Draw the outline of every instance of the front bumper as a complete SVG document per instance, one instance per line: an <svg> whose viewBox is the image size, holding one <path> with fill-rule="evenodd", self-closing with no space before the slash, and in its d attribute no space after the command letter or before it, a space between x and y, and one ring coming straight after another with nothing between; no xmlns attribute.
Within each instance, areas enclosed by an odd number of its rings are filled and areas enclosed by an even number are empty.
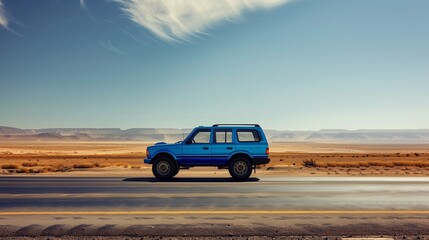
<svg viewBox="0 0 429 240"><path fill-rule="evenodd" d="M253 161L254 165L258 165L267 164L270 162L270 158L254 158Z"/></svg>
<svg viewBox="0 0 429 240"><path fill-rule="evenodd" d="M145 165L146 164L150 164L152 159L146 158L144 160Z"/></svg>

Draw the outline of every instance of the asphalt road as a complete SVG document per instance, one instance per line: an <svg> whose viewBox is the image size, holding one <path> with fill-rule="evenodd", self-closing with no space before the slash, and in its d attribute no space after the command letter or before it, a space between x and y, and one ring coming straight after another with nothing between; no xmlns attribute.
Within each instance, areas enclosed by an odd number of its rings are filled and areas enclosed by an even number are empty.
<svg viewBox="0 0 429 240"><path fill-rule="evenodd" d="M0 212L27 211L145 211L217 211L221 210L232 211L261 211L265 210L276 211L291 211L295 210L310 211L333 211L379 210L398 211L413 210L424 211L429 210L429 178L411 178L359 177L355 178L347 177L333 177L329 178L317 177L269 177L253 178L245 182L235 182L228 178L178 178L169 182L160 182L153 178L112 178L92 177L88 178L78 177L59 178L55 177L0 177Z"/></svg>
<svg viewBox="0 0 429 240"><path fill-rule="evenodd" d="M123 236L247 236L349 236L388 235L392 236L411 235L429 235L429 178L385 177L269 177L252 178L245 182L236 182L228 178L179 178L166 182L160 182L153 178L83 177L0 177L0 237L11 236Z"/></svg>

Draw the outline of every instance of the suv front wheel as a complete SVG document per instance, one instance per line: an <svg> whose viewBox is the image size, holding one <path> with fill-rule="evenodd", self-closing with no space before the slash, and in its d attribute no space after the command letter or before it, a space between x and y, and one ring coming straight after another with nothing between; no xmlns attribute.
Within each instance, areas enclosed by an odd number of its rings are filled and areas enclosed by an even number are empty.
<svg viewBox="0 0 429 240"><path fill-rule="evenodd" d="M156 160L152 166L152 171L156 178L166 180L164 179L169 179L176 175L178 171L176 164L174 164L173 160L167 157L160 157L160 158Z"/></svg>
<svg viewBox="0 0 429 240"><path fill-rule="evenodd" d="M230 161L229 166L228 168L231 176L235 179L240 180L244 180L248 178L251 174L252 170L252 166L251 163L248 158L244 157L236 157Z"/></svg>

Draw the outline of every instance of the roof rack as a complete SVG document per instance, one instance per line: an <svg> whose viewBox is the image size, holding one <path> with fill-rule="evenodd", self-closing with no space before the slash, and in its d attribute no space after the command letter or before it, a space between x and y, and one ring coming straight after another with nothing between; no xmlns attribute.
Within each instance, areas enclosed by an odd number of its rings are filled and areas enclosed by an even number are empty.
<svg viewBox="0 0 429 240"><path fill-rule="evenodd" d="M251 126L260 127L259 124L214 124L213 127L224 126Z"/></svg>

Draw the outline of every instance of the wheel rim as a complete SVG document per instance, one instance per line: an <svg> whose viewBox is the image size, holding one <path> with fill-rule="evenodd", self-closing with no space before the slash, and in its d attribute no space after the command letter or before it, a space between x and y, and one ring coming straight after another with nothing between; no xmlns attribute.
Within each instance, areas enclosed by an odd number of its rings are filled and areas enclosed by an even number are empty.
<svg viewBox="0 0 429 240"><path fill-rule="evenodd" d="M246 174L247 172L248 167L246 163L243 161L237 161L234 165L234 171L236 174L241 176Z"/></svg>
<svg viewBox="0 0 429 240"><path fill-rule="evenodd" d="M158 161L157 168L157 172L161 175L165 175L169 174L171 168L169 163L166 161L160 161L159 163Z"/></svg>

